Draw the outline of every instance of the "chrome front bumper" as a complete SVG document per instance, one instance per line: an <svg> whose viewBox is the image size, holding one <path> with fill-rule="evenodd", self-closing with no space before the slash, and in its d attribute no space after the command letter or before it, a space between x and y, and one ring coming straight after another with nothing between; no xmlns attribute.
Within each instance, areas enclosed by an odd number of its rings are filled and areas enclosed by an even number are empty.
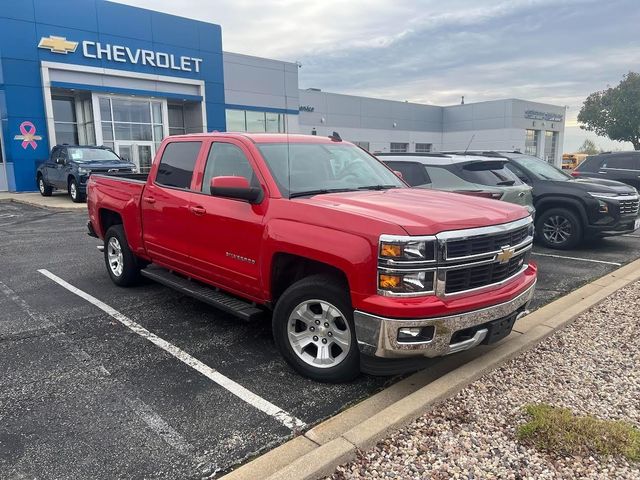
<svg viewBox="0 0 640 480"><path fill-rule="evenodd" d="M454 333L458 331L482 325L488 322L506 317L517 311L524 312L533 296L535 289L535 283L527 290L511 300L504 303L474 311L449 316L420 319L395 319L381 317L356 310L354 314L354 320L357 339L361 353L375 357L394 358L413 356L436 357L454 353L474 347L482 342L487 333L487 329L479 329L471 339L452 344L451 340ZM433 337L430 341L416 342L398 342L398 329L410 327L428 327L433 325L434 329Z"/></svg>

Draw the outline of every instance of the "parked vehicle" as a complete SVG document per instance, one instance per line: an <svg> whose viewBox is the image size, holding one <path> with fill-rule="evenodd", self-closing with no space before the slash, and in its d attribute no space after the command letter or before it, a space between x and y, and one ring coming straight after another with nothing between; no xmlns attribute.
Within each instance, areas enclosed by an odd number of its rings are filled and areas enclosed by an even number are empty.
<svg viewBox="0 0 640 480"><path fill-rule="evenodd" d="M575 177L589 177L613 180L625 183L635 188L640 190L640 151L631 151L629 152L609 152L587 157L571 174Z"/></svg>
<svg viewBox="0 0 640 480"><path fill-rule="evenodd" d="M85 201L86 187L87 180L92 173L101 173L134 172L136 167L133 163L124 161L108 148L100 146L85 146L64 144L55 146L52 150L49 159L37 168L36 179L39 191L44 196L50 196L55 189L67 190L73 202L79 203Z"/></svg>
<svg viewBox="0 0 640 480"><path fill-rule="evenodd" d="M504 167L508 160L475 155L440 153L418 154L388 154L384 153L376 155L392 169L401 173L404 180L412 187L442 190L469 195L500 200L524 206L532 215L534 211L532 195L530 186L522 182L509 170Z"/></svg>
<svg viewBox="0 0 640 480"><path fill-rule="evenodd" d="M574 178L561 170L538 158L517 152L483 152L488 155L501 156L510 160L507 165L520 179L533 187L533 198L536 211L536 229L537 239L546 247L560 249L570 249L579 244L584 238L612 236L633 232L640 227L638 218L639 202L638 192L634 188L622 183L605 179L589 178Z"/></svg>
<svg viewBox="0 0 640 480"><path fill-rule="evenodd" d="M587 154L581 153L565 153L562 157L562 168L572 170L576 168L587 156Z"/></svg>
<svg viewBox="0 0 640 480"><path fill-rule="evenodd" d="M103 239L105 265L114 284L132 286L140 274L251 321L265 311L272 311L272 328L276 346L287 361L300 373L320 381L348 381L362 371L386 375L406 366L406 359L435 357L469 349L481 343L493 343L509 334L516 319L525 314L536 283L536 266L528 259L533 239L532 219L522 207L486 199L410 188L372 155L334 135L330 137L274 134L213 133L169 137L162 142L149 174L91 175L88 185L89 234Z"/></svg>

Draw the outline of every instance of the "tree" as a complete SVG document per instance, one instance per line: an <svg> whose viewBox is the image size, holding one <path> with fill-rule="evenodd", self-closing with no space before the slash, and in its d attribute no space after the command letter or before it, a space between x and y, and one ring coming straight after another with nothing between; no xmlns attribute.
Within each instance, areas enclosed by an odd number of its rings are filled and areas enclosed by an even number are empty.
<svg viewBox="0 0 640 480"><path fill-rule="evenodd" d="M585 139L582 145L578 150L577 153L582 153L590 155L594 155L600 153L602 150L596 146L595 142L589 139Z"/></svg>
<svg viewBox="0 0 640 480"><path fill-rule="evenodd" d="M635 150L640 150L640 74L633 72L629 72L616 87L612 87L590 94L584 102L577 118L581 128L588 131L592 131L601 136L606 136L615 141L627 141L632 143Z"/></svg>

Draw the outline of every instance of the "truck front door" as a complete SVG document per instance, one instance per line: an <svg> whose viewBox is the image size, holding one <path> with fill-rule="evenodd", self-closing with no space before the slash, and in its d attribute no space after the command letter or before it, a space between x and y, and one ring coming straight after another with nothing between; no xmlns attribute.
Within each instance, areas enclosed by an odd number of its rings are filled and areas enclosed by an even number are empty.
<svg viewBox="0 0 640 480"><path fill-rule="evenodd" d="M177 140L166 144L158 164L154 166L142 195L141 203L143 238L148 253L155 262L187 272L192 272L190 257L190 244L193 240L189 229L192 216L190 205L194 169L201 151L202 141L183 141Z"/></svg>
<svg viewBox="0 0 640 480"><path fill-rule="evenodd" d="M252 204L242 200L210 196L210 187L211 178L222 176L241 176L247 178L251 186L261 187L261 183L252 162L250 153L241 143L234 140L225 140L212 142L203 164L203 177L199 187L199 194L193 194L191 203L192 212L190 229L193 233L191 240L191 255L193 264L201 276L228 289L250 295L258 299L261 297L260 270L260 247L263 235L263 227L264 213L268 199L265 191L260 204Z"/></svg>

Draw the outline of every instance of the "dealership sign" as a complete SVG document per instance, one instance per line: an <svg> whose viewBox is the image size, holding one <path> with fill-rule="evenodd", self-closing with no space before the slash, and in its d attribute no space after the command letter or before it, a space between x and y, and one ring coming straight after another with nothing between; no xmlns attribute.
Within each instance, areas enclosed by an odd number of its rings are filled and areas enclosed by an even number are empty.
<svg viewBox="0 0 640 480"><path fill-rule="evenodd" d="M145 65L153 67L190 72L200 72L202 59L188 56L179 56L163 52L137 48L133 49L124 46L84 40L82 44L82 54L85 58L106 60L114 62ZM67 40L66 37L51 36L41 38L38 47L49 50L54 53L63 54L74 53L77 49L79 42Z"/></svg>
<svg viewBox="0 0 640 480"><path fill-rule="evenodd" d="M302 105L299 107L299 111L304 112L314 112L315 108L312 106L306 105Z"/></svg>
<svg viewBox="0 0 640 480"><path fill-rule="evenodd" d="M542 120L554 122L563 122L563 115L554 113L538 111L534 110L526 110L524 114L525 118L537 120Z"/></svg>

